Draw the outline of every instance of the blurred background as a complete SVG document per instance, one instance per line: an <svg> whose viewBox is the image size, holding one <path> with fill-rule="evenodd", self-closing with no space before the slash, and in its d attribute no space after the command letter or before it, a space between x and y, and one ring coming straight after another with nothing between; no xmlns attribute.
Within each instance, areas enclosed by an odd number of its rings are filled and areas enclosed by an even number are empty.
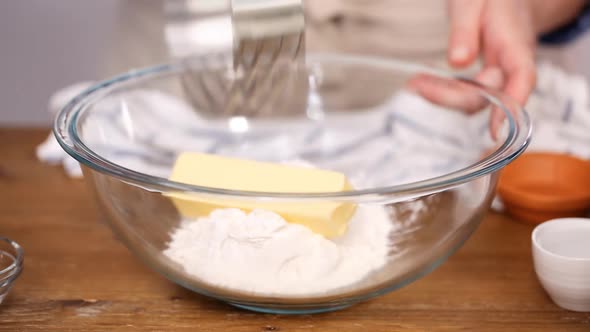
<svg viewBox="0 0 590 332"><path fill-rule="evenodd" d="M20 1L0 1L0 60L0 99L3 103L0 113L0 125L46 126L51 122L47 109L47 101L51 94L64 86L81 81L103 79L134 67L139 67L166 60L166 51L163 38L162 0L125 0L60 0L56 1L34 0Z"/></svg>
<svg viewBox="0 0 590 332"><path fill-rule="evenodd" d="M51 119L47 111L48 98L58 89L80 81L103 79L131 69L168 61L170 57L165 37L165 27L169 19L165 13L166 0L61 0L57 1L35 0L20 1L4 0L0 2L0 101L0 126L49 126ZM333 50L410 58L433 65L444 66L444 51L446 47L446 15L444 1L436 0L408 1L396 1L394 5L386 0L357 1L357 5L350 4L338 7L333 0L315 0L306 3L308 31L307 48L313 50ZM590 78L590 67L586 64L590 56L590 33L563 47L542 47L539 52L540 59L549 59L568 71L581 73ZM221 0L196 0L202 3Z"/></svg>

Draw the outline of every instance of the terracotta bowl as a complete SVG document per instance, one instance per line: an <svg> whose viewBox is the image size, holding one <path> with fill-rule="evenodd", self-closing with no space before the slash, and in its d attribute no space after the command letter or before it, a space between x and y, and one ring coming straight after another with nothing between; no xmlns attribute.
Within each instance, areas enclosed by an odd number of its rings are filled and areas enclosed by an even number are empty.
<svg viewBox="0 0 590 332"><path fill-rule="evenodd" d="M550 219L581 216L585 214L590 207L590 162L564 154L548 153L526 153L505 168L501 173L498 186L498 192L508 213L522 221L537 224Z"/></svg>

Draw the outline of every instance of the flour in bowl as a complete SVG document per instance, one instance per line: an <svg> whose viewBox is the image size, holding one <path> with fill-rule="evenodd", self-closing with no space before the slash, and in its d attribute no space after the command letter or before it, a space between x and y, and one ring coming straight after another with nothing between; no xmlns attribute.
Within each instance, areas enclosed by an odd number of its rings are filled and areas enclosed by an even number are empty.
<svg viewBox="0 0 590 332"><path fill-rule="evenodd" d="M248 213L232 208L214 210L209 216L184 221L172 234L170 243L164 254L183 267L185 271L206 283L230 289L254 293L262 295L297 296L319 294L327 292L359 282L373 271L385 265L388 253L388 235L392 228L391 220L384 207L376 205L360 205L351 219L346 233L337 239L328 239L299 224L289 223L276 213L264 210L256 210Z"/></svg>

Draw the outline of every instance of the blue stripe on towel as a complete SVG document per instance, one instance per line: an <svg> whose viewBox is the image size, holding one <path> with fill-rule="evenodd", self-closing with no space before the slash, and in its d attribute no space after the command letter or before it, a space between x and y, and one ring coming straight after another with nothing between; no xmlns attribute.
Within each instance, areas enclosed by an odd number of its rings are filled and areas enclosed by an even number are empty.
<svg viewBox="0 0 590 332"><path fill-rule="evenodd" d="M562 122L567 123L570 121L573 110L573 103L571 99L572 98L568 99L562 115Z"/></svg>

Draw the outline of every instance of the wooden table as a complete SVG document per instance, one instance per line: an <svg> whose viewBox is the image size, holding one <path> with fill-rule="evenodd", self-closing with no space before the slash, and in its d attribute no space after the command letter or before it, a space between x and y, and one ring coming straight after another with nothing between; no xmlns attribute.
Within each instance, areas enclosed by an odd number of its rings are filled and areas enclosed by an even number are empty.
<svg viewBox="0 0 590 332"><path fill-rule="evenodd" d="M141 264L114 237L101 219L83 181L68 179L61 168L42 165L34 156L34 147L46 137L47 129L0 129L0 233L19 242L25 249L25 269L5 303L0 306L0 331L106 331L340 331L545 331L590 331L590 314L564 311L553 304L538 283L533 270L530 248L531 226L518 223L502 215L490 213L468 243L445 264L433 273L403 289L339 312L315 315L297 316L264 315L243 311L193 293L173 284Z"/></svg>

